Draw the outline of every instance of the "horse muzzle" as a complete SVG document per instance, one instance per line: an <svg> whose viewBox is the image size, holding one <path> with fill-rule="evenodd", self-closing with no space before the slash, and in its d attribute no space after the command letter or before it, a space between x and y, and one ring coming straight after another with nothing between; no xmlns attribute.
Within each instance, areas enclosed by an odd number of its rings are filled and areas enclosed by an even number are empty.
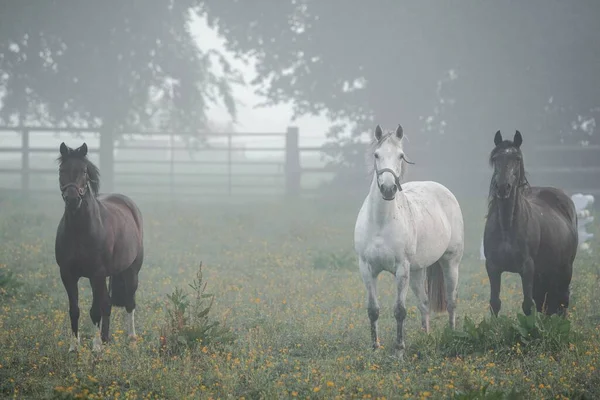
<svg viewBox="0 0 600 400"><path fill-rule="evenodd" d="M396 193L402 190L401 186L399 186L396 184L390 185L386 185L382 184L379 188L381 193L384 200L389 201L394 200L395 198Z"/></svg>
<svg viewBox="0 0 600 400"><path fill-rule="evenodd" d="M384 200L389 201L393 200L397 192L402 191L402 187L400 181L400 177L392 169L386 168L379 170L378 171L377 166L375 163L375 168L377 183L379 189L382 195ZM381 183L380 180L381 175L386 172L391 174L394 178L393 183L388 182L386 183Z"/></svg>
<svg viewBox="0 0 600 400"><path fill-rule="evenodd" d="M86 189L77 187L77 185L73 184L68 184L62 187L61 186L62 197L64 202L67 209L68 210L73 212L78 210L80 208L83 201L83 198L86 192Z"/></svg>
<svg viewBox="0 0 600 400"><path fill-rule="evenodd" d="M68 210L73 212L78 210L81 206L82 202L81 198L77 196L78 197L65 197L64 199L66 207Z"/></svg>
<svg viewBox="0 0 600 400"><path fill-rule="evenodd" d="M509 198L512 191L512 185L508 183L504 183L506 184L501 184L496 186L496 197L499 199L505 199Z"/></svg>

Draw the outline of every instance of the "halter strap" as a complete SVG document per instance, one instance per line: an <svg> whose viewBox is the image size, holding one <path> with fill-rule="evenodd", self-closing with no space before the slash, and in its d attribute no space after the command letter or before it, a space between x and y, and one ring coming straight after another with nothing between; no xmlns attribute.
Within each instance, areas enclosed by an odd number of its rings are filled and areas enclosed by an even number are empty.
<svg viewBox="0 0 600 400"><path fill-rule="evenodd" d="M83 197L86 193L88 189L88 183L86 180L86 183L84 187L78 187L75 183L71 182L64 185L60 187L60 189L64 197L64 195L65 191L71 187L75 188L80 197Z"/></svg>
<svg viewBox="0 0 600 400"><path fill-rule="evenodd" d="M377 176L377 184L379 189L381 189L381 185L379 181L379 175L380 177L383 173L388 172L392 174L394 178L394 181L398 189L398 190L402 190L400 180L400 178L392 169L386 168L379 170L377 166L376 160L374 160L374 166L375 172Z"/></svg>

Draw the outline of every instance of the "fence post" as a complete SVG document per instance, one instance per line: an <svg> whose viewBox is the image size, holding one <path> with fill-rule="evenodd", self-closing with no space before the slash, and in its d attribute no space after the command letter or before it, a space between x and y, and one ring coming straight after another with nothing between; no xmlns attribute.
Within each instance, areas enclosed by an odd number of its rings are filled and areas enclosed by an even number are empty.
<svg viewBox="0 0 600 400"><path fill-rule="evenodd" d="M232 195L232 134L233 133L229 132L227 138L228 147L227 162L228 186L228 195Z"/></svg>
<svg viewBox="0 0 600 400"><path fill-rule="evenodd" d="M299 131L297 127L288 127L286 134L285 167L285 194L287 198L298 197L300 193L301 173L299 143Z"/></svg>
<svg viewBox="0 0 600 400"><path fill-rule="evenodd" d="M30 151L29 129L22 127L21 134L22 143L21 166L21 187L22 191L25 195L29 195L30 181L30 159L29 155Z"/></svg>
<svg viewBox="0 0 600 400"><path fill-rule="evenodd" d="M174 175L175 173L174 168L175 158L174 151L175 153L174 144L175 140L174 135L175 135L174 131L171 131L170 134L169 142L170 162L169 167L170 165L169 171L170 193L170 197L173 201L175 192L174 187L175 183L174 182Z"/></svg>
<svg viewBox="0 0 600 400"><path fill-rule="evenodd" d="M100 128L100 137L99 160L101 173L102 187L104 188L103 192L112 192L114 189L114 129L105 127Z"/></svg>

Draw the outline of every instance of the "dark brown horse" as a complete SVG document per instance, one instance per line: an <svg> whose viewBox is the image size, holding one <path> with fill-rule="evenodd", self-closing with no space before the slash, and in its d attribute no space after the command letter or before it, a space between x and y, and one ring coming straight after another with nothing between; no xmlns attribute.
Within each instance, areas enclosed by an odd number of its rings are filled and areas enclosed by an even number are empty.
<svg viewBox="0 0 600 400"><path fill-rule="evenodd" d="M537 311L549 314L557 313L566 316L569 303L569 288L572 276L572 269L578 246L577 216L573 202L562 190L551 187L531 187L526 179L522 151L521 153L522 135L517 130L512 141L503 139L499 130L494 137L495 147L490 154L490 163L494 169L489 191L489 207L484 236L484 248L487 272L490 282L490 304L493 314L497 315L501 307L500 293L502 272L518 273L521 277L524 299L522 305L523 312L529 316L534 300Z"/></svg>
<svg viewBox="0 0 600 400"><path fill-rule="evenodd" d="M138 274L143 262L143 226L141 212L131 199L121 194L99 195L99 172L97 167L87 159L87 147L86 143L74 150L62 143L60 147L60 155L59 183L65 205L65 210L58 227L55 245L55 256L60 269L61 278L68 296L70 321L74 339L69 351L75 350L79 344L78 323L80 313L78 303L78 280L82 277L89 278L92 290L93 298L90 314L92 321L99 329L102 321L100 338L96 335L93 348L97 351L101 349L101 343L108 341L111 306L123 307L127 310L128 333L131 338L135 338L134 318L135 302L135 295L138 285ZM106 281L109 276L109 287L107 290Z"/></svg>

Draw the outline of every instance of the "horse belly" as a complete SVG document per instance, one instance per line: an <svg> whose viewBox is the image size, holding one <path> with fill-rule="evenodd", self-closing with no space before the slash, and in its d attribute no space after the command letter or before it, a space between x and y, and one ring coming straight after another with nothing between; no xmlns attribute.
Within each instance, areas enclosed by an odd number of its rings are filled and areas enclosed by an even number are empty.
<svg viewBox="0 0 600 400"><path fill-rule="evenodd" d="M448 250L452 236L452 228L449 222L441 212L439 215L425 214L420 224L419 223L416 245L416 249L413 262L410 264L415 268L422 268L430 266L440 259Z"/></svg>

